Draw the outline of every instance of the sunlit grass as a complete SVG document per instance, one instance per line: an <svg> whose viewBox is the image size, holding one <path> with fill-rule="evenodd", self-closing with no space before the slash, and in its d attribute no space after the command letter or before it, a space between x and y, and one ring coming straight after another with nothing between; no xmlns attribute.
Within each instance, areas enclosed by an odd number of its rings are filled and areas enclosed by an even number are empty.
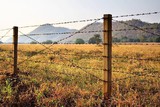
<svg viewBox="0 0 160 107"><path fill-rule="evenodd" d="M19 73L20 81L14 88L12 94L14 94L10 96L11 101L7 104L13 105L13 101L14 102L20 101L19 105L28 103L32 105L34 104L37 106L69 106L67 107L76 106L99 106L103 99L103 95L102 90L103 86L103 82L98 80L98 78L103 79L103 57L101 57L103 53L103 46L99 45L85 45L57 44L50 47L51 51L42 46L37 44L35 45L19 45L18 60L19 65L18 66L20 72L27 73L28 76L20 74ZM155 60L160 60L160 49L159 45L113 45L112 74L113 79L112 96L113 100L112 103L123 106L125 105L130 106L159 106L160 88L160 62ZM5 63L13 63L13 59L9 57L14 55L12 55L13 45L0 45L0 52L1 62L0 71L7 71L12 72L13 68ZM8 100L6 94L3 94L4 90L1 90L0 99L1 105L4 105ZM6 87L7 85L5 81L1 86ZM137 60L139 59L154 59L152 60ZM16 100L15 96L17 92L18 100ZM96 78L89 74L94 74L97 78ZM45 50L43 52L37 53L41 50ZM32 100L33 104L28 102ZM125 57L123 58L115 58L117 57ZM51 46L49 45L45 45L46 47ZM18 89L20 91L14 91Z"/></svg>

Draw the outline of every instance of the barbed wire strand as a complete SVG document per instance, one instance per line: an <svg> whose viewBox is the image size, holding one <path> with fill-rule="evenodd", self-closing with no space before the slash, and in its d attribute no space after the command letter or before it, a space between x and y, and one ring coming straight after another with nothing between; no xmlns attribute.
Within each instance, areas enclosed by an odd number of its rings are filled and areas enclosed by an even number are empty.
<svg viewBox="0 0 160 107"><path fill-rule="evenodd" d="M160 36L160 34L158 34L145 30L144 29L134 25L131 25L125 22L116 20L114 20L118 22L126 25L140 30L153 35Z"/></svg>
<svg viewBox="0 0 160 107"><path fill-rule="evenodd" d="M99 77L96 76L86 71L85 69L80 67L81 66L76 65L75 63L68 59L60 55L58 56L65 60L69 62L74 66L79 69L80 69L86 73L100 81L106 82L108 82L104 80L99 78ZM42 44L41 45L52 52L55 52L53 50L46 46ZM30 37L29 38L37 42L37 43L39 42L34 39ZM17 64L20 65L22 63ZM18 31L21 33L23 32ZM27 35L26 34L26 36L27 36ZM26 61L26 60L25 59L25 61Z"/></svg>
<svg viewBox="0 0 160 107"><path fill-rule="evenodd" d="M116 29L111 31L131 31L140 30L136 28L132 28L134 29ZM160 29L160 27L151 27L147 28L142 28L143 30L147 30Z"/></svg>
<svg viewBox="0 0 160 107"><path fill-rule="evenodd" d="M103 58L103 56L101 55L90 55L90 53L81 54L79 53L73 54L69 54L57 52L51 53L53 52L45 52L41 53L37 53L39 54L42 54L47 55L45 54L54 55L59 55L60 54L65 56L82 57L87 55L87 59L96 58ZM156 59L150 58L142 58L128 57L114 56L111 57L114 59L122 59L131 60L146 61L150 61L159 62L160 60L160 58L154 58ZM24 53L25 56L25 53L31 54L35 55L33 54L38 54L36 53L38 52L26 51L18 50L19 52ZM8 57L12 57L12 58L14 57L10 56Z"/></svg>
<svg viewBox="0 0 160 107"><path fill-rule="evenodd" d="M79 31L73 32L59 32L45 33L41 33L29 34L26 35L30 36L39 36L44 35L42 36L47 35L58 35L65 34L63 35L68 34L73 34L86 33L101 33L105 31L101 30L96 30L98 31L93 30L91 31L81 31L77 32ZM140 30L136 28L132 29L116 29L111 31L134 31L132 30L136 31L134 30ZM151 28L142 28L143 30L147 30L152 29L150 30L155 29L160 29L159 27L153 27ZM26 36L24 35L19 35L22 36Z"/></svg>
<svg viewBox="0 0 160 107"><path fill-rule="evenodd" d="M124 15L117 16L113 16L113 18L119 18L128 17L139 16L150 15L159 14L160 12L149 12L147 13L140 13L136 14Z"/></svg>
<svg viewBox="0 0 160 107"><path fill-rule="evenodd" d="M130 26L135 27L136 29L143 30L144 31L144 29L142 29L136 26L130 25ZM147 33L150 33L155 35L154 33L150 32L147 31ZM45 46L44 44L43 46ZM133 16L133 15L132 15ZM146 32L146 31L145 32ZM31 39L31 38L30 38ZM42 45L42 44L41 45ZM46 47L45 48L46 48Z"/></svg>
<svg viewBox="0 0 160 107"><path fill-rule="evenodd" d="M98 21L102 19L99 19L90 24L78 31L83 31L84 30ZM67 39L75 35L76 34L71 34L73 35L70 35L55 42L57 43ZM44 45L42 45L46 47L46 48L41 50L37 52L40 53L44 51L48 49L47 48L49 48L53 46L54 45L56 44L52 43L51 45L47 47ZM37 42L38 44L39 42L32 38L26 35L27 38L28 37L33 40ZM20 32L22 35L25 35L24 33ZM21 63L25 62L24 60L23 62L19 62ZM40 44L41 44L41 43L40 42ZM31 57L30 56L30 58L31 58ZM28 59L29 59L29 58L28 57ZM26 60L27 60L27 59L26 58Z"/></svg>
<svg viewBox="0 0 160 107"><path fill-rule="evenodd" d="M1 29L0 31L4 31L12 29L13 28L8 28L4 29Z"/></svg>
<svg viewBox="0 0 160 107"><path fill-rule="evenodd" d="M152 61L159 62L160 60L160 58L153 59L149 58L134 58L124 57L116 56L111 57L113 58L120 59L124 59L135 60L148 61Z"/></svg>
<svg viewBox="0 0 160 107"><path fill-rule="evenodd" d="M57 51L53 52L42 52L37 54L43 54L47 55L45 54L54 55L59 55L59 54L67 56L81 56L94 57L104 57L102 55L98 55L94 54L96 55L91 55L91 53L83 53L85 54L79 53L64 53ZM32 51L31 51L17 50L20 51L18 52L31 54L35 54L38 52Z"/></svg>
<svg viewBox="0 0 160 107"><path fill-rule="evenodd" d="M62 22L54 23L44 24L34 25L22 26L18 28L22 28L35 27L42 26L51 25L55 25L66 24L75 23L84 22L95 21L100 19L104 19L102 18L98 18L94 19L90 19L80 20L70 21ZM113 18L121 18L119 17L123 18L121 17L127 17L140 16L148 15L159 14L160 12L150 12L146 13L140 13L136 14L124 15L117 16L113 16Z"/></svg>
<svg viewBox="0 0 160 107"><path fill-rule="evenodd" d="M62 22L54 23L42 24L36 25L22 26L18 28L22 28L35 27L41 26L54 25L58 25L67 24L76 23L87 22L100 20L103 18L98 18L96 19L90 19L80 20L70 21Z"/></svg>
<svg viewBox="0 0 160 107"><path fill-rule="evenodd" d="M117 46L120 45L160 45L160 43L143 43L139 42L141 43L135 42L137 43L125 42L116 42L118 43L114 43L112 44Z"/></svg>
<svg viewBox="0 0 160 107"><path fill-rule="evenodd" d="M0 39L0 40L6 36L13 28L9 29L4 35L5 36L1 36Z"/></svg>
<svg viewBox="0 0 160 107"><path fill-rule="evenodd" d="M14 57L13 56L5 55L7 56L3 55L0 55L0 58L7 58L14 59Z"/></svg>
<svg viewBox="0 0 160 107"><path fill-rule="evenodd" d="M35 34L27 34L27 36L34 36L47 35L58 35L65 34L63 35L68 34L73 34L86 33L92 33L103 32L103 30L99 30L95 31L83 31L69 32L60 32L46 33L41 33L37 34L39 33ZM24 35L19 35L22 36L26 36Z"/></svg>
<svg viewBox="0 0 160 107"><path fill-rule="evenodd" d="M31 54L35 55L33 54L42 54L47 55L45 54L55 55L59 55L60 54L66 56L73 56L80 57L87 56L88 59L90 59L90 57L95 58L93 57L98 58L103 58L103 56L101 55L91 55L91 53L87 53L83 54L79 53L70 54L72 53L68 54L70 53L65 54L67 53L53 52L43 52L39 53L34 51L26 51L18 50L18 52L24 53L25 56L25 53ZM114 56L111 57L114 59L121 59L132 60L147 61L152 61L159 62L160 60L160 58L154 58L156 59L150 58L142 58L128 57ZM9 52L7 51L12 52L13 52L13 50L9 51L10 50L2 50L5 51ZM11 57L14 58L12 56L8 56L6 57Z"/></svg>
<svg viewBox="0 0 160 107"><path fill-rule="evenodd" d="M90 75L100 81L106 82L108 82L104 80L99 78L99 77L96 76L88 72L83 68L79 66L70 60L60 55L59 56L63 59L64 59L69 62L75 67L80 69L86 73ZM123 80L129 78L131 77L127 77L122 79L116 80L117 81ZM52 50L49 48L50 51L54 51ZM136 74L136 76L137 76L137 75Z"/></svg>
<svg viewBox="0 0 160 107"><path fill-rule="evenodd" d="M117 70L114 70L111 72L116 73L122 73L130 75L143 76L157 77L159 78L159 75L156 74L152 75L154 74L144 72L146 70L143 70L143 72L132 72L130 71L131 72ZM155 72L159 72L157 71L152 71Z"/></svg>
<svg viewBox="0 0 160 107"><path fill-rule="evenodd" d="M30 62L40 63L47 64L53 64L54 66L54 64L58 65L62 65L70 67L77 68L75 66L71 64L68 64L64 63L66 64L61 64L54 62L49 62L41 61L35 60L37 61L33 60L27 60ZM95 70L104 70L99 68L98 68L84 67L80 67L82 68L88 70L86 69ZM79 64L78 66L80 66Z"/></svg>
<svg viewBox="0 0 160 107"><path fill-rule="evenodd" d="M124 77L126 78L117 79L111 82L115 82L122 81L128 79L130 79L134 77L137 77L137 75L131 75L133 76ZM146 76L148 74L144 75L138 75L139 77L142 76ZM152 76L154 78L157 76ZM151 76L150 74L149 76ZM158 78L159 78L159 77L158 76Z"/></svg>

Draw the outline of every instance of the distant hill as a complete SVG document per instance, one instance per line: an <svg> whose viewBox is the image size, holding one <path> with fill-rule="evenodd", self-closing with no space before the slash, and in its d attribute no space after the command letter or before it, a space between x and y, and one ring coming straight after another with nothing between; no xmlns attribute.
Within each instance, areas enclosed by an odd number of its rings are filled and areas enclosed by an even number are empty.
<svg viewBox="0 0 160 107"><path fill-rule="evenodd" d="M49 24L46 24L42 25L37 28L29 33L27 36L31 35L33 36L29 36L39 42L43 42L48 40L52 40L53 42L63 38L69 36L69 34L64 34L66 35L62 34L60 34L54 35L56 34L48 35L42 35L45 33L57 33L70 32L74 32L78 30L74 29L71 29L63 27L55 27ZM35 41L23 35L20 35L18 39L19 43L29 43L33 41ZM4 42L8 43L11 43L13 39L11 38L10 38ZM43 34L41 35L35 35L35 36L31 34Z"/></svg>
<svg viewBox="0 0 160 107"><path fill-rule="evenodd" d="M145 32L141 30L126 30L129 29L134 29L134 28L123 23L127 23L127 24L136 26L146 30L150 32L152 32L156 34L160 34L160 24L158 23L152 23L154 24L150 23L144 22L140 20L136 19L132 19L134 20L124 21L114 22L112 23L113 31L112 33L113 37L113 41L116 42L156 42L156 39L157 41L159 37L155 35ZM102 37L102 33L79 33L81 34L77 34L65 41L66 42L68 42L73 43L77 38L81 38L87 42L88 42L89 38L91 38L94 34L98 34L101 35L101 39ZM103 24L101 23L95 23L93 24L85 29L86 30L81 30L84 31L96 31L103 30ZM121 29L125 29L121 31L116 31L114 30L119 30ZM144 29L146 28L156 28L154 29Z"/></svg>
<svg viewBox="0 0 160 107"><path fill-rule="evenodd" d="M78 33L73 36L72 37L67 39L62 42L65 43L73 43L77 40L76 39L80 38L83 39L87 44L88 42L88 40L96 34L97 34L101 35L101 39L102 37L102 31L101 33L99 32L94 33L96 32L92 33ZM79 30L81 32L96 31L102 30L103 26L102 28L102 23L95 23L90 26L88 26L88 25Z"/></svg>
<svg viewBox="0 0 160 107"><path fill-rule="evenodd" d="M155 35L139 30L130 30L116 31L114 30L123 29L133 29L133 27L123 24L123 22L127 23L127 24L136 26L142 28L158 28L156 29L144 29L150 32L152 32L156 34L160 34L160 24L158 23L150 23L144 22L140 20L136 19L131 19L133 20L123 21L113 22L113 35L113 41L116 42L154 42L158 41L159 37ZM55 27L49 24L45 24L45 25L40 26L28 34L34 34L53 33L57 33L70 32L74 32L78 30L74 29L70 29L62 27ZM79 38L83 39L87 44L88 42L88 40L96 34L97 34L101 35L101 39L102 37L102 32L96 32L92 33L79 33L75 34L71 37L62 41L61 43L73 43ZM42 42L48 40L52 40L53 42L69 36L71 34L60 34L56 35L55 34L51 35L39 35L33 36L31 37L37 40L37 41ZM79 30L83 32L92 31L98 31L103 30L103 24L101 23L95 23L90 26L85 26ZM34 41L24 36L20 36L19 39L19 43L29 43ZM4 42L12 42L12 38L11 38Z"/></svg>
<svg viewBox="0 0 160 107"><path fill-rule="evenodd" d="M124 21L119 21L121 22L113 22L113 35L114 39L115 39L115 38L125 42L156 42L156 39L160 38L159 37L150 33L145 32L141 30L134 30L118 31L114 31L114 30L121 29L134 29L133 27L123 24ZM160 36L160 23L149 23L141 21L142 20L132 19L134 20L125 21L126 24L127 22L127 24L136 26L149 32L151 32L155 34L159 34ZM145 29L147 28L152 28L150 29Z"/></svg>

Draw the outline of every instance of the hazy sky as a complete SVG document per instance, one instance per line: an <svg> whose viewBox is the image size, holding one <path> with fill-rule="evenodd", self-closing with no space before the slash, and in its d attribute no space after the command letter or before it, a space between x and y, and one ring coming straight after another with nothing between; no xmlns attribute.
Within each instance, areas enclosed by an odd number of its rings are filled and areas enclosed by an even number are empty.
<svg viewBox="0 0 160 107"><path fill-rule="evenodd" d="M113 15L113 16L117 15L130 14L148 12L160 11L160 0L0 0L0 29L9 28L15 25L20 26L48 23L61 22L66 21L75 20L95 18L99 18L103 16L103 14L107 14L109 13ZM139 18L145 21L156 22L160 22L160 15L151 15L153 16L133 17L134 18Z"/></svg>

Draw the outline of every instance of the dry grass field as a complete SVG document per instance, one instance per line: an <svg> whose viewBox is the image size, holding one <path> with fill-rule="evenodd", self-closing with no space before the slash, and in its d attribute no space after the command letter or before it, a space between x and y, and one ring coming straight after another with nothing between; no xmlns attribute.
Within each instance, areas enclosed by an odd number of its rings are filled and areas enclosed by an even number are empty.
<svg viewBox="0 0 160 107"><path fill-rule="evenodd" d="M0 106L20 106L33 107L33 106L48 107L99 107L103 99L103 95L102 91L103 87L103 82L97 78L103 79L103 46L99 45L75 45L67 44L69 45L57 44L52 46L48 45L43 46L38 44L32 45L26 45L20 44L18 48L18 62L19 74L15 83L15 79L11 77L7 77L3 75L0 76L1 80L0 89ZM160 45L153 44L155 45L113 45L112 74L113 79L112 86L112 104L121 107L158 107L160 102ZM0 45L0 72L13 72L13 66L10 64L13 64L13 45ZM50 49L45 49L45 47L50 47ZM92 76L95 75L96 77Z"/></svg>

